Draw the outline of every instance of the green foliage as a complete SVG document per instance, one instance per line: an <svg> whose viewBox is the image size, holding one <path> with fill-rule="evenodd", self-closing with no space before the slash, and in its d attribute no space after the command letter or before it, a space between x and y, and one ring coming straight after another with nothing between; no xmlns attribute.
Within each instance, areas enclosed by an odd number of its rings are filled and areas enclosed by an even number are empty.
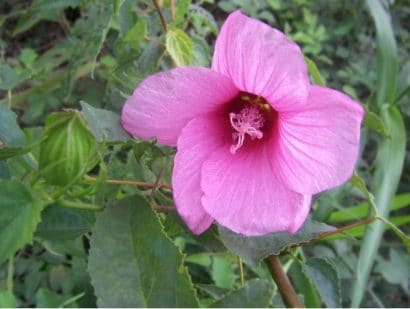
<svg viewBox="0 0 410 309"><path fill-rule="evenodd" d="M99 217L94 228L89 261L89 269L98 300L98 305L102 307L120 306L125 307L161 307L165 306L174 307L196 307L197 303L194 290L186 270L182 263L182 255L163 232L157 217L151 209L149 204L141 197L134 196L123 200L108 208ZM107 265L111 265L108 270Z"/></svg>
<svg viewBox="0 0 410 309"><path fill-rule="evenodd" d="M181 30L177 29L174 30L172 29L167 31L166 36L166 48L168 52L171 56L177 66L182 66L191 64L193 53L193 44L189 36Z"/></svg>
<svg viewBox="0 0 410 309"><path fill-rule="evenodd" d="M406 143L410 113L408 105L410 62L406 7L403 1L345 1L275 0L246 1L238 0L210 1L171 0L158 1L160 11L166 23L166 32L152 0L33 0L35 1L0 2L0 307L94 307L98 306L217 307L284 307L280 294L262 260L269 254L279 254L297 292L306 307L330 306L405 307L410 293L408 286L409 262L405 246L409 244L410 178L407 172L410 163ZM226 15L236 9L281 30L298 43L303 51L312 84L341 89L362 103L366 110L361 139L361 151L354 175L347 184L320 194L313 201L311 218L297 234L279 233L262 237L243 237L215 225L203 235L192 235L174 210L171 185L174 148L160 146L154 141L136 140L122 129L120 119L123 104L139 83L149 75L183 65L210 66L215 39ZM348 226L376 214L382 216L368 228L364 225L344 230ZM343 234L330 224L343 229Z"/></svg>
<svg viewBox="0 0 410 309"><path fill-rule="evenodd" d="M323 302L329 307L338 308L336 307L341 307L341 299L340 284L339 277L336 270L332 264L328 260L319 258L314 258L307 260L303 267L304 272L310 280L314 283Z"/></svg>
<svg viewBox="0 0 410 309"><path fill-rule="evenodd" d="M117 142L126 141L129 139L129 135L123 130L120 124L120 120L119 116L111 111L95 108L84 102L81 102L82 112L87 121L89 126L95 137L98 142Z"/></svg>
<svg viewBox="0 0 410 309"><path fill-rule="evenodd" d="M220 226L219 231L222 240L225 246L230 250L241 256L247 262L255 265L265 258L270 255L279 255L284 250L289 247L307 242L315 238L320 234L334 230L331 226L308 219L307 220L297 233L293 234L285 232L281 233L274 233L266 236L258 237L247 237L240 235Z"/></svg>
<svg viewBox="0 0 410 309"><path fill-rule="evenodd" d="M0 246L0 263L2 263L9 258L19 249L25 245L32 242L35 229L40 220L40 213L43 205L40 202L20 181L14 180L0 180L0 237L1 241Z"/></svg>
<svg viewBox="0 0 410 309"><path fill-rule="evenodd" d="M249 282L246 286L234 291L228 295L214 303L209 307L214 308L236 308L240 307L247 308L267 308L272 299L273 295L273 291L271 285L267 281L263 280L254 280Z"/></svg>

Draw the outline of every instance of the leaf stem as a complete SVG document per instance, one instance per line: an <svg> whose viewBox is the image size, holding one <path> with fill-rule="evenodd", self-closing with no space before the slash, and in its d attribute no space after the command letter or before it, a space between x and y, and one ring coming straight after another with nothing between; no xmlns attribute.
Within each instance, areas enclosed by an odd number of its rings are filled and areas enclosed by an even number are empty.
<svg viewBox="0 0 410 309"><path fill-rule="evenodd" d="M109 184L129 185L145 187L150 188L163 188L171 190L171 186L167 184L159 184L148 182L141 181L125 180L107 179L105 182ZM91 176L85 175L85 179L89 181L95 181L98 179L96 178Z"/></svg>
<svg viewBox="0 0 410 309"><path fill-rule="evenodd" d="M303 308L304 306L300 301L292 285L283 268L277 255L271 255L264 260L279 290L283 300L285 304L288 308Z"/></svg>
<svg viewBox="0 0 410 309"><path fill-rule="evenodd" d="M175 0L170 0L170 6L171 16L171 20L174 21L175 19Z"/></svg>
<svg viewBox="0 0 410 309"><path fill-rule="evenodd" d="M238 258L238 262L239 270L240 275L241 287L244 287L245 285L244 275L243 262L241 257L240 256L236 257Z"/></svg>
<svg viewBox="0 0 410 309"><path fill-rule="evenodd" d="M14 268L14 256L11 256L9 259L8 263L7 278L7 290L11 293L13 293L13 286Z"/></svg>
<svg viewBox="0 0 410 309"><path fill-rule="evenodd" d="M8 98L8 108L11 109L12 103L12 94L11 90L8 90L7 94Z"/></svg>
<svg viewBox="0 0 410 309"><path fill-rule="evenodd" d="M90 210L95 210L93 211L100 210L101 210L105 207L98 205L91 204L80 202L72 201L60 199L61 200L56 201L56 203L60 205L68 208L72 208Z"/></svg>
<svg viewBox="0 0 410 309"><path fill-rule="evenodd" d="M156 9L159 15L161 22L162 27L165 34L167 32L167 28L166 21L164 15L163 15L158 3L158 0L152 0L152 2L153 2Z"/></svg>
<svg viewBox="0 0 410 309"><path fill-rule="evenodd" d="M320 235L313 240L320 240L327 237L337 234L342 233L346 231L360 226L369 224L376 220L378 218L377 215L375 215L368 218L342 227L332 231L326 232Z"/></svg>

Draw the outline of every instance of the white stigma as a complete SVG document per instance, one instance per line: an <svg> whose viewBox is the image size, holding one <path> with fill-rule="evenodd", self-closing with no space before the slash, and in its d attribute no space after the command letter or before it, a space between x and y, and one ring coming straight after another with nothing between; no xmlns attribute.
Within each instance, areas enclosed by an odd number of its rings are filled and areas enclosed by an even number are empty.
<svg viewBox="0 0 410 309"><path fill-rule="evenodd" d="M257 139L261 139L263 136L263 132L259 129L261 129L263 125L265 120L262 113L260 112L258 108L252 106L243 108L238 114L232 113L229 114L230 122L232 127L236 132L233 133L232 136L234 143L230 148L230 151L233 155L242 146L245 140L245 136L246 134L250 136L252 140Z"/></svg>

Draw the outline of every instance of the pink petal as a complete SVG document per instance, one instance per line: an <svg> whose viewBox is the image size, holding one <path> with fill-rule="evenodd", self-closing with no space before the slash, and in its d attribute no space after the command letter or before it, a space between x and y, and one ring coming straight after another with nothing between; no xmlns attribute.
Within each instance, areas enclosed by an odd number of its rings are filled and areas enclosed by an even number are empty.
<svg viewBox="0 0 410 309"><path fill-rule="evenodd" d="M229 146L224 146L217 149L205 162L202 167L201 186L204 193L202 200L203 207L218 223L237 233L252 236L264 235L269 233L283 231L296 232L303 223L309 211L311 196L306 196L289 190L276 180L269 161L268 151L265 146L245 149L232 155L229 150Z"/></svg>
<svg viewBox="0 0 410 309"><path fill-rule="evenodd" d="M238 91L230 80L224 76L209 69L197 67L182 67L155 74L147 78L138 85L133 94L126 102L122 112L121 122L125 130L135 136L147 139L156 137L160 144L175 146L179 135L183 127L192 119L200 115L206 114L214 110L222 104L227 102L237 95Z"/></svg>
<svg viewBox="0 0 410 309"><path fill-rule="evenodd" d="M231 78L240 90L262 96L278 111L294 109L304 104L308 94L309 81L306 65L299 46L289 39L281 32L259 21L243 15L239 10L230 14L223 26L217 39L212 64L213 69Z"/></svg>
<svg viewBox="0 0 410 309"><path fill-rule="evenodd" d="M204 210L201 203L202 191L200 185L202 164L209 155L218 147L230 141L230 130L228 122L216 116L209 116L192 119L182 131L177 144L178 150L175 157L172 182L174 199L178 212L188 226L194 233L199 234L206 230L212 223L215 220L207 214Z"/></svg>
<svg viewBox="0 0 410 309"><path fill-rule="evenodd" d="M278 137L272 145L272 165L280 181L293 190L305 194L312 194L341 185L351 177L359 153L360 127L364 112L360 104L340 92L327 88L314 86L309 90L308 105L298 112L280 114L278 130Z"/></svg>

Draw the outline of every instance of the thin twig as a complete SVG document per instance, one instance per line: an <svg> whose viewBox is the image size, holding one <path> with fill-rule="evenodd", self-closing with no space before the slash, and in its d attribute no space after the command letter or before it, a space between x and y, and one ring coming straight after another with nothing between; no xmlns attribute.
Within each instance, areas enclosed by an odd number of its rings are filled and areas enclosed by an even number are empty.
<svg viewBox="0 0 410 309"><path fill-rule="evenodd" d="M13 288L14 270L14 256L11 256L9 259L8 263L7 278L7 289L9 292L13 293Z"/></svg>
<svg viewBox="0 0 410 309"><path fill-rule="evenodd" d="M244 275L243 262L241 257L239 255L238 257L238 261L239 271L240 275L241 287L244 287L245 285Z"/></svg>
<svg viewBox="0 0 410 309"><path fill-rule="evenodd" d="M163 162L160 170L158 174L154 183L154 186L151 191L150 197L153 198L154 195L156 190L158 187L160 181L167 162L166 159L163 159Z"/></svg>
<svg viewBox="0 0 410 309"><path fill-rule="evenodd" d="M369 224L376 220L377 218L377 216L373 216L368 218L342 227L332 231L326 232L320 235L316 238L313 240L320 240L327 237L337 234L342 233L346 231L360 226Z"/></svg>
<svg viewBox="0 0 410 309"><path fill-rule="evenodd" d="M290 281L282 267L278 256L274 255L271 255L264 260L278 288L283 300L285 305L290 308L303 308L304 306L300 301Z"/></svg>
<svg viewBox="0 0 410 309"><path fill-rule="evenodd" d="M170 185L166 184L160 184L156 185L155 183L140 181L127 180L107 179L105 182L109 184L129 185L138 186L149 188L154 188L154 187L167 189L171 190L172 189ZM91 181L95 181L98 179L89 175L85 176L85 180Z"/></svg>
<svg viewBox="0 0 410 309"><path fill-rule="evenodd" d="M11 90L8 90L7 94L8 98L8 108L11 109L12 103L12 94Z"/></svg>
<svg viewBox="0 0 410 309"><path fill-rule="evenodd" d="M157 11L159 15L161 22L164 33L168 32L167 31L167 26L166 21L164 15L163 15L158 3L158 0L152 0Z"/></svg>
<svg viewBox="0 0 410 309"><path fill-rule="evenodd" d="M170 0L170 6L171 16L171 20L174 21L175 19L175 0Z"/></svg>
<svg viewBox="0 0 410 309"><path fill-rule="evenodd" d="M153 208L158 211L161 212L174 212L176 211L176 207L172 206L156 205L154 205Z"/></svg>

